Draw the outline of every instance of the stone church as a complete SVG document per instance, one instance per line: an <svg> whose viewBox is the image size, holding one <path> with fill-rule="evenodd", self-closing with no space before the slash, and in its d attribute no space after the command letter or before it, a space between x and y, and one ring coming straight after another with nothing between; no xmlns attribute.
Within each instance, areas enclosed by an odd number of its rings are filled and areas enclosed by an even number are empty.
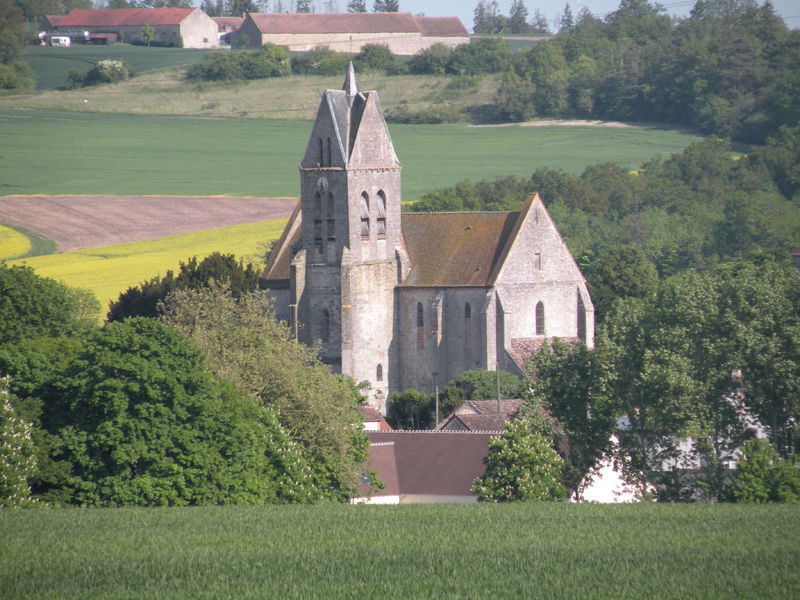
<svg viewBox="0 0 800 600"><path fill-rule="evenodd" d="M336 371L370 383L369 403L385 414L388 395L411 388L428 393L469 369L519 371L524 361L547 338L579 339L592 346L594 331L594 311L584 279L539 196L529 197L520 212L401 213L401 170L376 91L359 91L351 64L342 89L324 91L300 168L301 197L265 268L260 284L273 299L277 318L287 322L300 342L319 346L322 358Z"/></svg>

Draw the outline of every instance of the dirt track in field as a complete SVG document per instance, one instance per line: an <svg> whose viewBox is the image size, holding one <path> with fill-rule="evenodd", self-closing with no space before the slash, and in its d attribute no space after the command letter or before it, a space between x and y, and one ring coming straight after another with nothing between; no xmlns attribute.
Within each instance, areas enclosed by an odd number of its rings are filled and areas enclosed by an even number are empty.
<svg viewBox="0 0 800 600"><path fill-rule="evenodd" d="M20 227L55 241L60 252L81 248L92 248L111 244L144 240L220 227L289 217L296 203L295 198L136 196L86 196L80 195L36 196L0 196L0 223Z"/></svg>

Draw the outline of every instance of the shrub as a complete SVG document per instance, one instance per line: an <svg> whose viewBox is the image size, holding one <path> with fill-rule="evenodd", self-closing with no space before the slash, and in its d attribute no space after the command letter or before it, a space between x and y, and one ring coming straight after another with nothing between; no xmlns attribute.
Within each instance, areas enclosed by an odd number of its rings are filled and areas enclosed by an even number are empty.
<svg viewBox="0 0 800 600"><path fill-rule="evenodd" d="M30 89L33 85L33 76L30 67L25 63L21 61L17 61L10 64L0 64L0 93L16 91L24 91Z"/></svg>
<svg viewBox="0 0 800 600"><path fill-rule="evenodd" d="M347 68L349 60L349 55L335 52L327 46L317 46L311 50L299 55L293 57L291 62L292 72L299 74L334 75L339 75L345 72Z"/></svg>
<svg viewBox="0 0 800 600"><path fill-rule="evenodd" d="M189 67L186 73L186 78L190 80L219 81L258 79L288 75L292 71L288 54L284 48L273 44L265 44L257 51L234 51L224 50L207 54L200 63Z"/></svg>
<svg viewBox="0 0 800 600"><path fill-rule="evenodd" d="M411 74L431 74L436 75L445 73L452 56L452 50L443 44L438 43L416 53L411 59L408 64L408 69Z"/></svg>
<svg viewBox="0 0 800 600"><path fill-rule="evenodd" d="M114 83L129 79L132 75L132 70L124 61L116 59L106 59L100 61L85 74L83 86L87 86L105 83Z"/></svg>
<svg viewBox="0 0 800 600"><path fill-rule="evenodd" d="M430 124L453 123L462 121L464 117L462 110L454 106L444 105L440 105L415 111L410 109L405 105L400 104L397 108L386 111L386 120L391 123L410 124Z"/></svg>
<svg viewBox="0 0 800 600"><path fill-rule="evenodd" d="M359 71L382 70L389 70L397 59L386 44L365 44L354 58L353 61Z"/></svg>

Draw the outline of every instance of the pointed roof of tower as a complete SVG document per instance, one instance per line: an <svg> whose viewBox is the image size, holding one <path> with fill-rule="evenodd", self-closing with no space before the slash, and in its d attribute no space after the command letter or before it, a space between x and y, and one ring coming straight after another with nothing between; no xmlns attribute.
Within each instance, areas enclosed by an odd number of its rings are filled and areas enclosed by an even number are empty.
<svg viewBox="0 0 800 600"><path fill-rule="evenodd" d="M376 91L359 91L354 68L351 61L341 90L326 89L323 94L305 156L301 164L301 168L313 168L321 166L324 162L326 166L352 168L391 168L400 167ZM335 148L326 156L324 161L320 160L318 145L316 139L323 138L336 141Z"/></svg>
<svg viewBox="0 0 800 600"><path fill-rule="evenodd" d="M350 61L342 89L346 92L349 104L352 108L354 98L358 93L358 87L353 63Z"/></svg>

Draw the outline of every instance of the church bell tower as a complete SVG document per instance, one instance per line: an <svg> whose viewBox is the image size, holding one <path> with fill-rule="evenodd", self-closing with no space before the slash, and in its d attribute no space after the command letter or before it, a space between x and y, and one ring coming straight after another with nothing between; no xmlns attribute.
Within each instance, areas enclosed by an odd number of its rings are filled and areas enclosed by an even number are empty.
<svg viewBox="0 0 800 600"><path fill-rule="evenodd" d="M400 276L399 259L402 245L401 234L400 164L396 156L376 91L359 91L351 62L341 90L326 90L323 94L305 153L300 166L301 198L302 261L295 261L295 294L301 341L311 345L320 344L322 357L335 371L351 376L357 383L368 381L371 385L370 404L383 411L396 367L394 353L394 289Z"/></svg>

